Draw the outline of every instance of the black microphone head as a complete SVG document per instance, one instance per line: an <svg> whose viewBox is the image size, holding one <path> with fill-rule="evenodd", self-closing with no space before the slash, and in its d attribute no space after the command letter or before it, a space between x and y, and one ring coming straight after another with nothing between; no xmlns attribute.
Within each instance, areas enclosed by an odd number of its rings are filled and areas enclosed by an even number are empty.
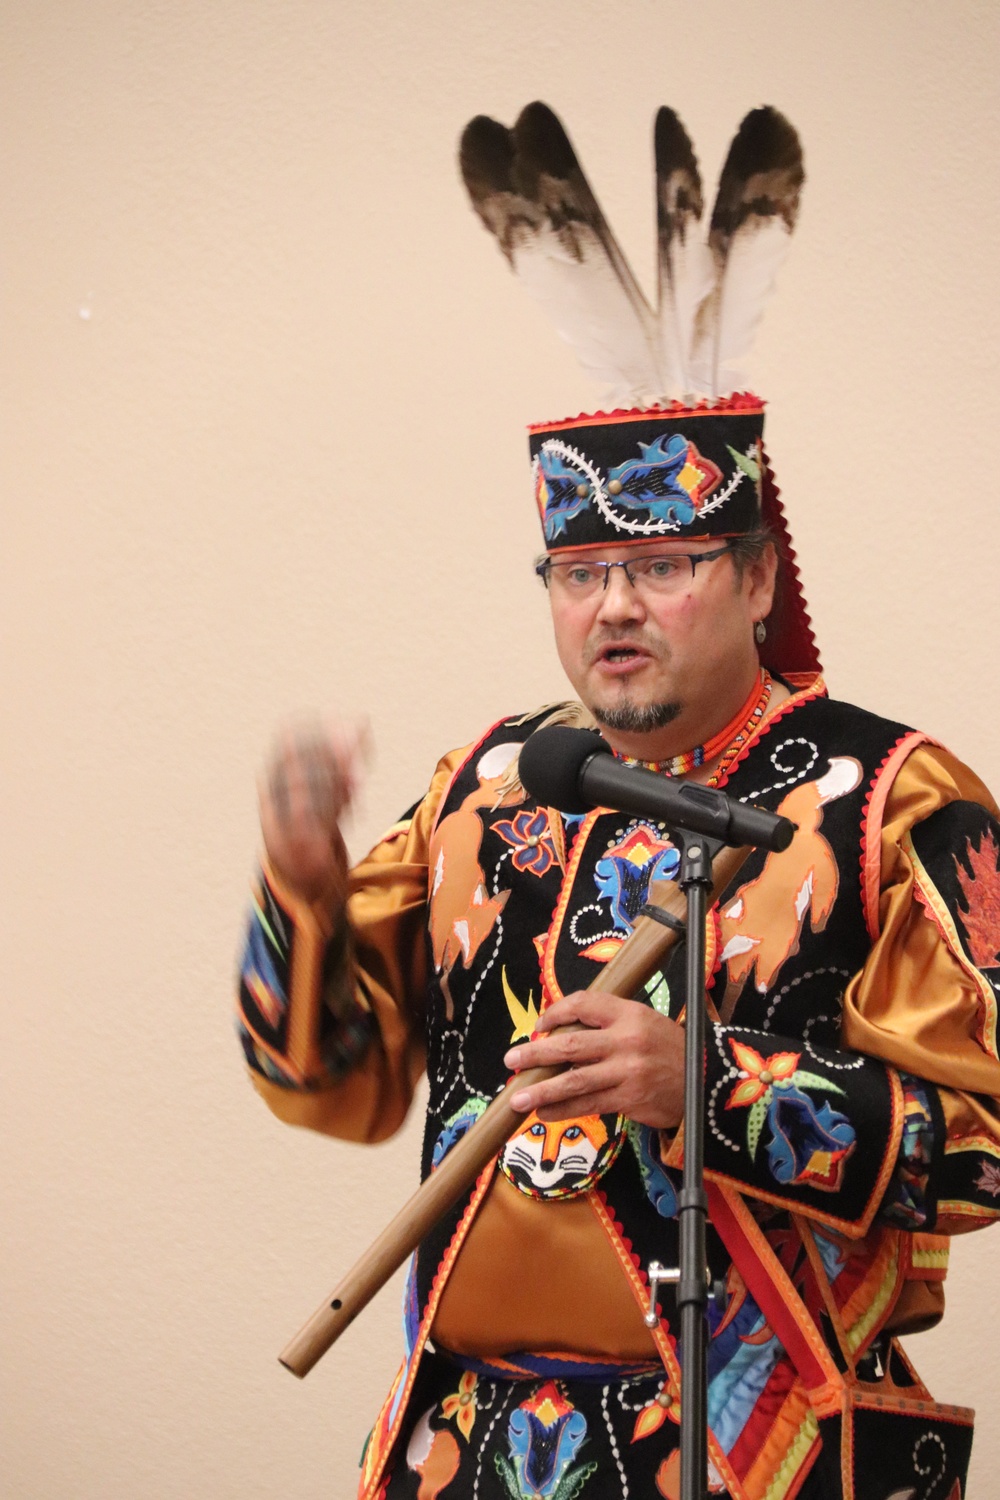
<svg viewBox="0 0 1000 1500"><path fill-rule="evenodd" d="M602 738L593 731L561 725L553 725L536 730L525 742L520 752L518 766L520 780L526 791L539 803L572 814L589 813L593 804L582 797L579 786L580 774L585 764L595 753L610 752L610 748Z"/></svg>

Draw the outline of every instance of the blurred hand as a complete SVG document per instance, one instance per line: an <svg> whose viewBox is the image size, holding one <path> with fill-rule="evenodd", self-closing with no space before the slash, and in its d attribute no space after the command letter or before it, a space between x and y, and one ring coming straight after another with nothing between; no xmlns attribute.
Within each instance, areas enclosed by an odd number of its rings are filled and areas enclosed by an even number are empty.
<svg viewBox="0 0 1000 1500"><path fill-rule="evenodd" d="M535 1110L544 1122L592 1114L619 1113L654 1128L672 1129L682 1120L684 1095L684 1028L644 1004L600 991L575 991L545 1010L530 1041L508 1050L503 1063L514 1072L539 1065L570 1064L563 1073L512 1096L512 1108L527 1114ZM554 1037L544 1034L575 1021L587 1028Z"/></svg>
<svg viewBox="0 0 1000 1500"><path fill-rule="evenodd" d="M262 832L268 859L279 878L303 899L311 902L327 896L333 904L343 900L349 860L340 827L358 787L361 768L370 746L367 724L350 729L320 726L288 728L279 735L258 786Z"/></svg>

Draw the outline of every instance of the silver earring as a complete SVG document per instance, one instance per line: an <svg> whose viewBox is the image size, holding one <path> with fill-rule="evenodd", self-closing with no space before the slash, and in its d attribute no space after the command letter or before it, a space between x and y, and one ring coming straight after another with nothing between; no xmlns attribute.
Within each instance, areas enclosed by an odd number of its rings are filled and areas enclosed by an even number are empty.
<svg viewBox="0 0 1000 1500"><path fill-rule="evenodd" d="M763 620L758 620L754 627L754 633L755 639L758 645L763 644L766 638L767 633L766 626Z"/></svg>

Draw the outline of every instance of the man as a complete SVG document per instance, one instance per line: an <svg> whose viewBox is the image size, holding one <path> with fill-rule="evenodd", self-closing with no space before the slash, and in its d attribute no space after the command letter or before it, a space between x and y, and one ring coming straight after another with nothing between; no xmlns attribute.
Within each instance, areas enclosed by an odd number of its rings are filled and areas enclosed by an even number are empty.
<svg viewBox="0 0 1000 1500"><path fill-rule="evenodd" d="M570 1066L514 1096L525 1123L414 1258L405 1299L406 1360L366 1447L360 1495L551 1497L678 1494L677 1424L682 1396L675 1303L662 1288L652 1329L645 1323L652 1260L676 1264L683 1041L683 967L674 959L637 999L588 987L627 938L652 882L677 871L677 847L663 824L600 810L573 818L533 803L517 778L519 746L543 722L595 724L615 754L789 815L799 828L784 854L754 853L718 903L707 938L706 1171L711 1193L710 1269L727 1293L709 1312L709 1489L743 1499L913 1495L919 1482L960 1498L970 1448L969 1413L935 1406L893 1337L937 1321L949 1234L996 1218L1000 1181L996 1015L1000 830L991 796L967 769L921 734L827 698L775 486L762 451L762 403L710 389L706 400L644 406L532 429L531 448L546 551L540 563L561 662L580 701L500 721L472 745L443 757L424 798L349 872L339 825L356 777L357 748L345 741L288 737L274 756L260 796L267 861L258 889L241 984L242 1038L255 1085L279 1117L352 1139L379 1140L398 1128L423 1065L431 1083L422 1170L431 1171L514 1072L540 1062ZM550 253L590 274L596 245L621 278L622 261L557 120L533 105L511 131L476 120L462 146L472 199L518 267ZM745 226L772 257L775 218L790 229L802 176L794 133L774 111L754 111L734 143L712 219L746 262ZM680 305L679 204L701 206L690 146L672 115L657 126L662 252ZM714 375L727 344L724 271L699 299L682 347L689 384L714 296ZM622 364L627 393L637 385L634 347ZM585 1029L552 1037L569 1020Z"/></svg>

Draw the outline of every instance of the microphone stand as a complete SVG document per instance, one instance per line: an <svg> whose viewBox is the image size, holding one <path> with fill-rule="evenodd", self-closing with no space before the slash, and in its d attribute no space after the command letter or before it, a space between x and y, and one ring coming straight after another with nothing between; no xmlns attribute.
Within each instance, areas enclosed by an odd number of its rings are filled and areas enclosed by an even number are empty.
<svg viewBox="0 0 1000 1500"><path fill-rule="evenodd" d="M679 1268L666 1268L655 1262L649 1267L651 1324L656 1324L656 1294L660 1283L676 1283L680 1325L680 1356L682 1372L680 1440L681 1468L681 1500L705 1500L707 1485L707 1308L709 1293L706 1239L707 1201L704 1186L704 1065L706 1038L705 975L705 937L708 893L712 886L712 860L723 846L720 841L679 828L669 830L682 851L677 883L686 898L686 968L683 1183L679 1199Z"/></svg>

